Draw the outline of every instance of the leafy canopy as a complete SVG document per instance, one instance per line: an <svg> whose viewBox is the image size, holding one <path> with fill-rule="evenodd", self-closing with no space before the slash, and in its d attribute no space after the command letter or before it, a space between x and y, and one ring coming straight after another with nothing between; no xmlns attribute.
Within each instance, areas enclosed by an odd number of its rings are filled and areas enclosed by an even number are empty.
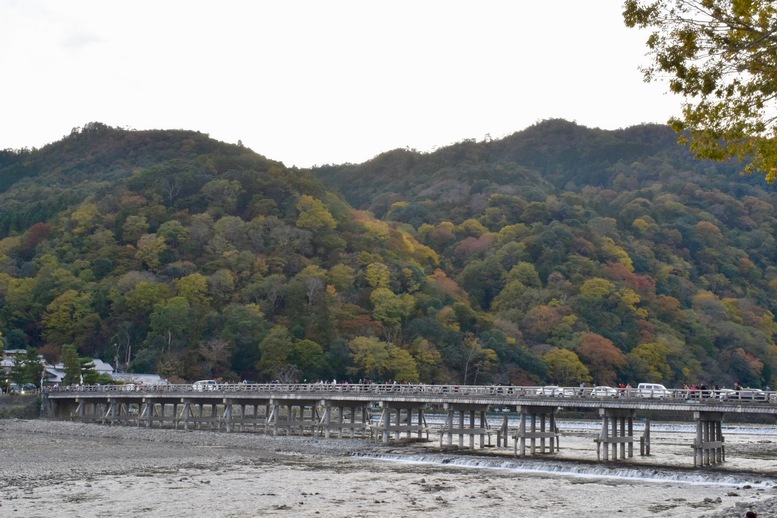
<svg viewBox="0 0 777 518"><path fill-rule="evenodd" d="M770 184L777 178L777 67L777 8L771 0L625 0L623 16L627 26L653 29L646 43L654 62L643 70L647 82L669 75L669 90L685 97L681 117L672 118L669 122L675 130L682 133L681 142L688 142L697 157L722 161L735 158L746 162L745 173L762 172Z"/></svg>

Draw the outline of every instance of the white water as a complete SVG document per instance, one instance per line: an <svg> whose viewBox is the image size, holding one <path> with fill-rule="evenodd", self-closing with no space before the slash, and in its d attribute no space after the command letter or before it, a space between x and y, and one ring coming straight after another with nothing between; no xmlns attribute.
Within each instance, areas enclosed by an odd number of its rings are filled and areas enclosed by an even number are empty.
<svg viewBox="0 0 777 518"><path fill-rule="evenodd" d="M518 473L531 473L555 477L560 476L615 480L623 481L627 480L641 482L698 484L728 487L737 487L748 485L758 489L768 489L777 488L777 478L745 474L725 473L707 470L681 470L654 466L642 467L613 467L609 465L591 465L573 462L553 462L511 459L497 459L474 456L451 456L440 454L423 455L369 454L357 455L357 457L409 464L419 464L441 466L453 466L461 468L490 469L506 470Z"/></svg>

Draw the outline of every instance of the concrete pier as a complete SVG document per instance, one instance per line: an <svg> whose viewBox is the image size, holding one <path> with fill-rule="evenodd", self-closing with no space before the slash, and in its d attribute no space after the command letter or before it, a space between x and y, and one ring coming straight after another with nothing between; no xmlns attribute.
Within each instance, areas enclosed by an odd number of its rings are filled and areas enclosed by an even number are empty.
<svg viewBox="0 0 777 518"><path fill-rule="evenodd" d="M440 432L440 447L453 447L453 436L458 436L458 448L465 448L465 437L467 437L467 447L474 450L476 445L475 438L479 437L478 445L482 448L487 445L491 445L491 436L493 432L489 426L485 415L489 405L477 405L453 403L447 403L443 406L447 413L445 423Z"/></svg>
<svg viewBox="0 0 777 518"><path fill-rule="evenodd" d="M693 414L697 424L696 435L692 447L694 451L694 467L699 467L719 464L725 461L725 451L724 438L722 432L722 426L723 414L720 412L696 412Z"/></svg>
<svg viewBox="0 0 777 518"><path fill-rule="evenodd" d="M190 398L183 398L181 414L178 416L178 420L183 422L183 427L185 431L191 428L198 429L219 429L221 419L218 414L217 406L217 402L212 400L205 401L197 400Z"/></svg>
<svg viewBox="0 0 777 518"><path fill-rule="evenodd" d="M519 448L521 457L526 455L526 440L529 440L531 455L551 453L555 453L559 448L559 433L556 423L555 416L557 408L546 406L519 406L520 420L519 428L514 437L514 453L517 457ZM539 446L536 444L539 439Z"/></svg>
<svg viewBox="0 0 777 518"><path fill-rule="evenodd" d="M315 435L315 431L321 420L318 410L319 400L282 400L272 399L270 402L270 413L267 419L267 424L273 435L284 434Z"/></svg>
<svg viewBox="0 0 777 518"><path fill-rule="evenodd" d="M336 432L339 438L348 437L352 439L356 437L363 437L368 434L371 418L369 408L369 403L357 402L340 402L322 401L323 413L319 427L325 438L330 438L332 433Z"/></svg>
<svg viewBox="0 0 777 518"><path fill-rule="evenodd" d="M242 397L230 397L224 399L225 410L223 414L224 418L225 430L228 432L237 431L241 432L250 431L266 431L268 426L267 419L270 413L269 406L270 400L254 399L250 399Z"/></svg>
<svg viewBox="0 0 777 518"><path fill-rule="evenodd" d="M604 461L610 461L610 449L612 456L612 460L620 460L633 458L633 444L634 440L633 433L634 432L633 421L637 411L633 409L607 409L600 409L600 415L602 419L602 426L600 434L595 440L597 447L597 458L601 460L603 451Z"/></svg>
<svg viewBox="0 0 777 518"><path fill-rule="evenodd" d="M397 440L401 439L403 433L408 441L412 439L415 432L417 440L428 439L428 429L425 418L424 412L426 403L380 401L379 405L381 412L375 430L375 439L380 439L383 443L387 443L391 440L392 436ZM414 412L416 417L416 423L413 425L413 420Z"/></svg>

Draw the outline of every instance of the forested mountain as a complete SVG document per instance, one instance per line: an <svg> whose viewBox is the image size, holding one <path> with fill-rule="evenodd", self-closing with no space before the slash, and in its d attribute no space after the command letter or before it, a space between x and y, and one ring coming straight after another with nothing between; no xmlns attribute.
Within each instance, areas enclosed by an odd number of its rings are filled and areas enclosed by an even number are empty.
<svg viewBox="0 0 777 518"><path fill-rule="evenodd" d="M772 385L776 358L774 314L777 289L775 189L760 178L739 176L739 165L694 161L667 126L645 125L617 131L591 130L566 121L550 120L498 141L482 142L467 141L427 154L395 149L360 165L325 166L314 173L345 196L355 207L368 210L381 219L403 223L406 230L438 253L442 270L460 286L475 312L487 315L495 327L546 363L549 379L568 383L589 374L598 382L661 380L669 385L696 382L726 384ZM522 362L495 346L500 367Z"/></svg>
<svg viewBox="0 0 777 518"><path fill-rule="evenodd" d="M332 378L467 383L599 383L640 382L772 385L777 357L774 316L777 285L775 190L760 178L740 177L736 165L694 162L666 126L642 126L616 131L595 130L552 119L500 140L459 143L428 154L403 149L387 152L366 163L328 166L311 171L287 168L244 147L218 142L200 133L184 131L128 131L93 123L42 149L0 152L0 326L7 348L34 347L52 361L58 359L63 345L75 345L81 356L98 357L135 372L155 371L175 381L200 378L313 380Z"/></svg>

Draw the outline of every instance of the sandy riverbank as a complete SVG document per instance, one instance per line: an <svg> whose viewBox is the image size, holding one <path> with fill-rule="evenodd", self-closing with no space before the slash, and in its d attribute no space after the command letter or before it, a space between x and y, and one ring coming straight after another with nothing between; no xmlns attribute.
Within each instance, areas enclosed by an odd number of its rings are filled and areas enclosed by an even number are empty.
<svg viewBox="0 0 777 518"><path fill-rule="evenodd" d="M445 517L596 517L617 515L632 517L706 517L741 516L751 507L759 511L759 516L777 516L777 492L770 483L762 485L653 481L523 471L507 468L461 466L446 462L462 456L425 455L443 462L407 463L428 450L424 445L382 446L360 440L287 437L201 431L190 432L105 426L38 420L0 420L0 516L39 517L116 517L171 516L241 517L258 516L348 517L412 516ZM769 439L745 436L731 440L733 474L744 465L757 468L750 479L772 481L775 473L775 446ZM657 433L653 447L663 449L671 465L675 449L678 463L687 463L691 454L675 434L663 438ZM565 437L560 454L553 460L590 455L590 437L581 434ZM390 457L404 461L358 457L354 454ZM658 454L650 462L662 460Z"/></svg>

